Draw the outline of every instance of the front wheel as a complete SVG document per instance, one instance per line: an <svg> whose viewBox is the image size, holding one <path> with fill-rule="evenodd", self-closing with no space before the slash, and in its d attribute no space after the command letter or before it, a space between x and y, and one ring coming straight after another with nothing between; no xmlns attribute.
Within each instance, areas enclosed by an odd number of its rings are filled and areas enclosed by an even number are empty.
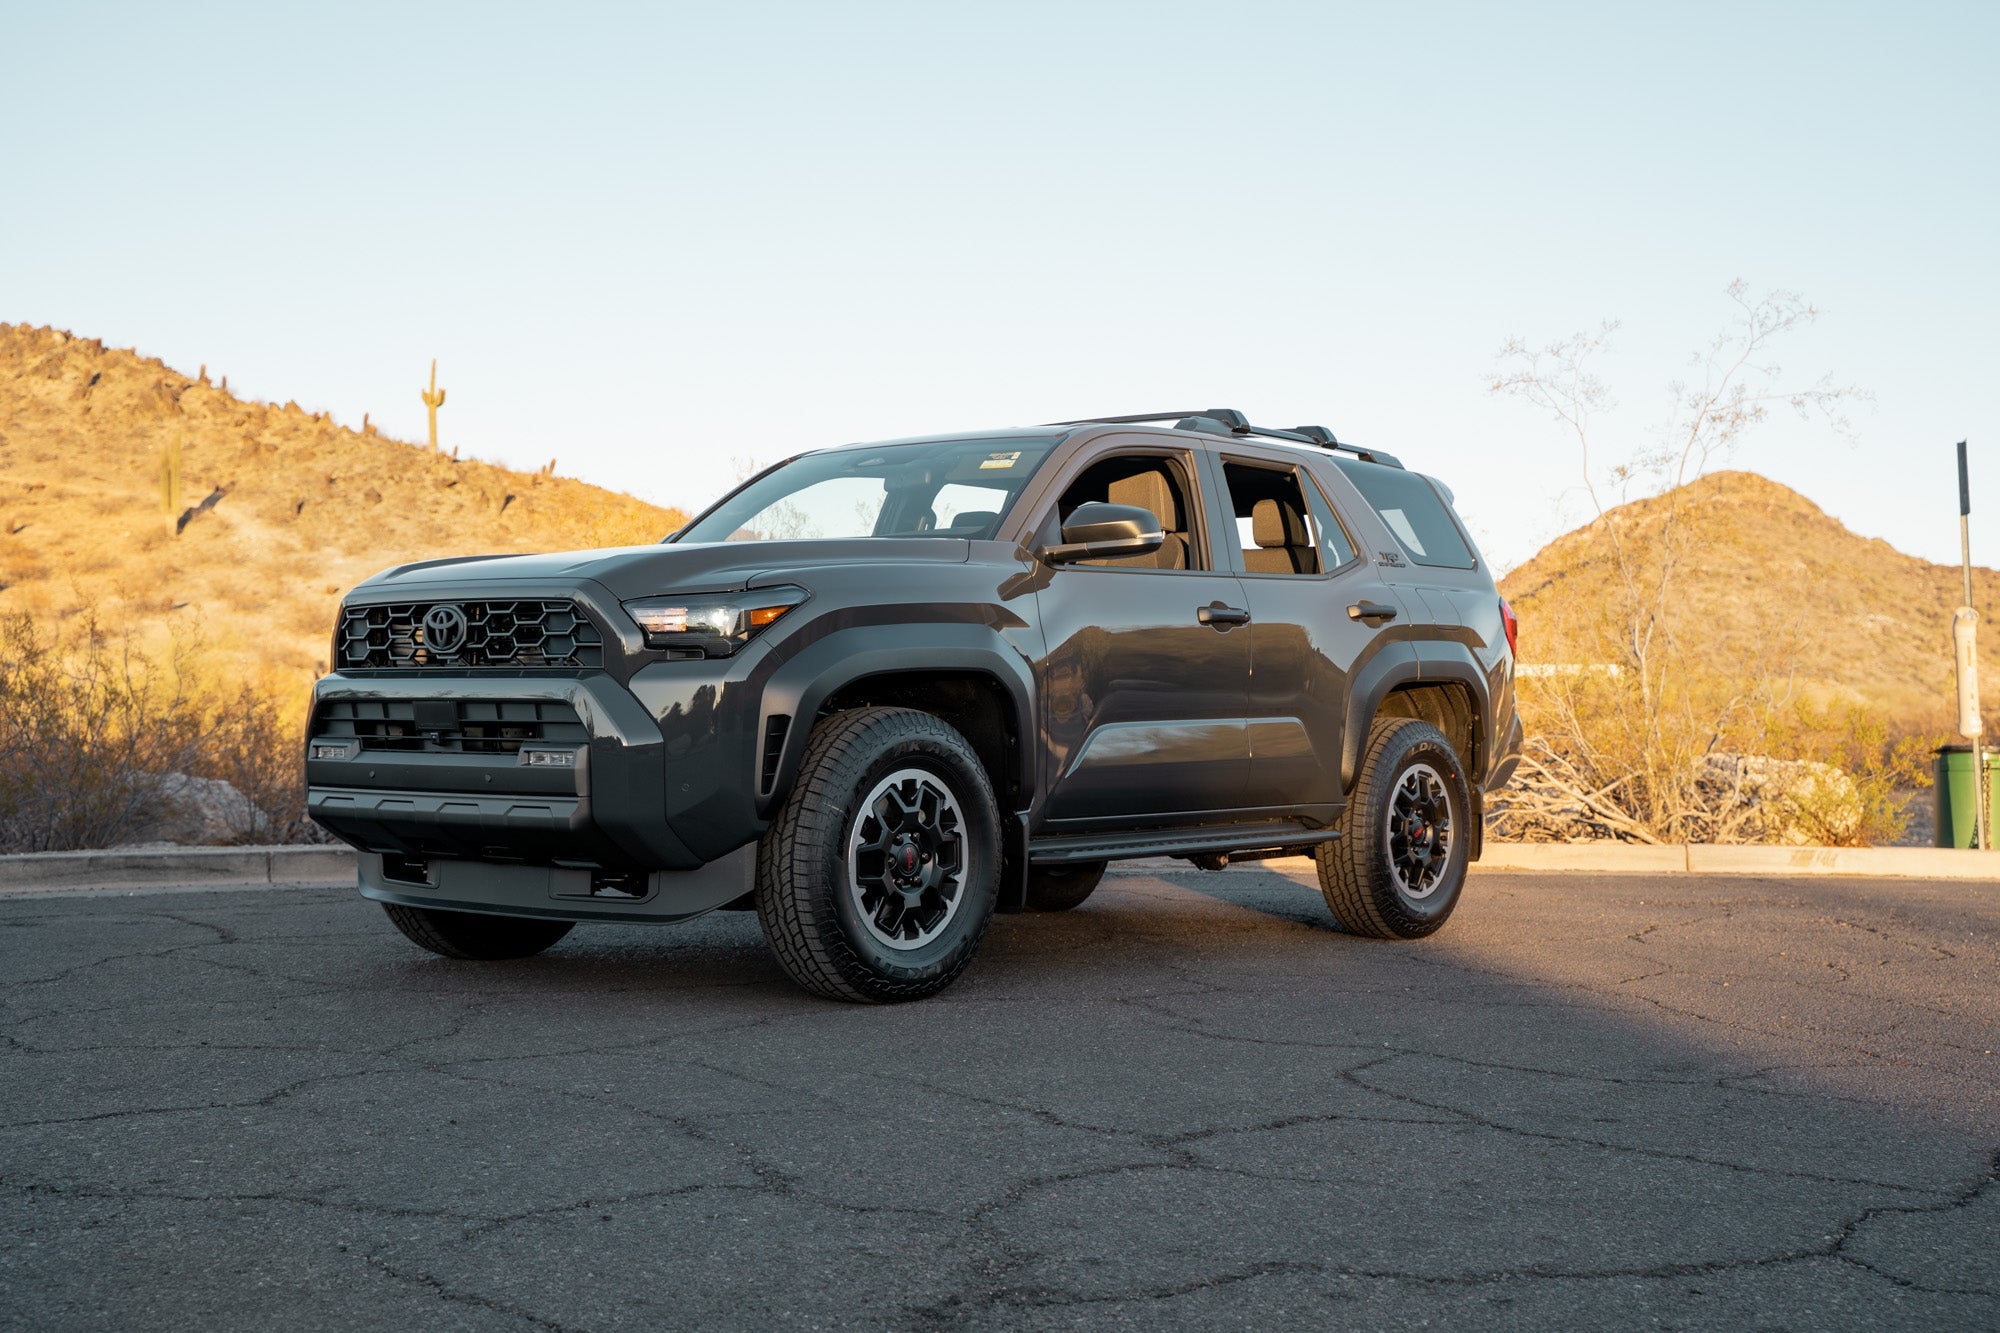
<svg viewBox="0 0 2000 1333"><path fill-rule="evenodd" d="M829 998L867 1003L916 999L942 991L969 965L991 919L1001 863L998 810L984 767L960 733L936 716L909 709L870 707L835 714L815 725L796 784L759 847L755 902L764 932L783 969L803 988Z"/></svg>
<svg viewBox="0 0 2000 1333"><path fill-rule="evenodd" d="M1349 933L1376 938L1413 939L1428 936L1443 926L1455 907L1464 884L1473 834L1469 789L1458 756L1446 737L1430 723L1408 718L1380 718L1373 723L1354 791L1338 825L1341 838L1318 846L1314 852L1324 898L1340 926Z"/></svg>
<svg viewBox="0 0 2000 1333"><path fill-rule="evenodd" d="M534 919L416 907L385 903L382 909L406 939L433 953L457 960L507 960L533 956L556 944L572 930L574 922Z"/></svg>

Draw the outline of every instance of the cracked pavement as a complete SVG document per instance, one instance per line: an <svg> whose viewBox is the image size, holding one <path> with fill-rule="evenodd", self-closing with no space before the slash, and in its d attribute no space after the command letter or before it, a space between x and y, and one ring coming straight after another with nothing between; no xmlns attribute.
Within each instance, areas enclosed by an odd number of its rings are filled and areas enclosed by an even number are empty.
<svg viewBox="0 0 2000 1333"><path fill-rule="evenodd" d="M1 899L0 1326L27 1328L413 1327L480 1330L775 1325L820 1328L1380 1327L1995 1328L2000 1312L2000 885L1898 881L1475 874L1455 921L1429 942L1387 945L1338 934L1305 870L1142 867L1114 875L1075 913L997 918L979 960L950 992L920 1004L868 1009L813 1001L785 983L748 913L718 913L683 927L582 927L540 959L453 963L418 952L349 888L184 891Z"/></svg>

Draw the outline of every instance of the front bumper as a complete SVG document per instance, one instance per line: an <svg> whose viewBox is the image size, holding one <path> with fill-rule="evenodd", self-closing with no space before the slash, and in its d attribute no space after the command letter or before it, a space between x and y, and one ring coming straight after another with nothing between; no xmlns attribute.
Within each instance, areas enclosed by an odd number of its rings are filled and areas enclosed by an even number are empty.
<svg viewBox="0 0 2000 1333"><path fill-rule="evenodd" d="M746 827L728 848L692 849L672 828L667 811L668 757L660 728L645 708L609 675L592 673L576 676L445 677L338 674L321 679L314 693L315 734L307 752L308 811L316 821L365 853L413 858L620 871L692 870L756 836L758 829ZM508 709L555 714L571 720L560 747L574 750L574 767L532 767L524 762L520 743L416 733L400 723L401 736L325 735L328 715L409 716L419 703L452 716L484 716ZM352 739L347 758L312 758L315 745ZM349 732L372 725L347 722Z"/></svg>

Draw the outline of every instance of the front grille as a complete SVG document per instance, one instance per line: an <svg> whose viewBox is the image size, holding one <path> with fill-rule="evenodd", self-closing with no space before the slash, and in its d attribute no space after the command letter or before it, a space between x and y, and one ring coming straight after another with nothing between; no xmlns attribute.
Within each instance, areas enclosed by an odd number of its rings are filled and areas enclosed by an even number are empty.
<svg viewBox="0 0 2000 1333"><path fill-rule="evenodd" d="M352 606L343 610L338 633L337 657L340 668L379 669L513 667L602 667L604 652L601 633L571 600L479 600ZM436 608L451 608L463 614L463 641L448 653L426 643L425 617Z"/></svg>
<svg viewBox="0 0 2000 1333"><path fill-rule="evenodd" d="M393 752L515 754L524 742L587 743L588 735L576 710L569 703L548 701L443 701L373 700L369 701L331 701L321 705L314 716L313 735L319 739L357 738L363 752Z"/></svg>

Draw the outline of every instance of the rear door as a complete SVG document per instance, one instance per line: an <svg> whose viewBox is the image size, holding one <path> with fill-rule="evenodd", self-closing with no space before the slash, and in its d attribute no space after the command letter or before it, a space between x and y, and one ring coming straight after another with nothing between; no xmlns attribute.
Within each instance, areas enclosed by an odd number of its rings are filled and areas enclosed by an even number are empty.
<svg viewBox="0 0 2000 1333"><path fill-rule="evenodd" d="M1158 516L1168 540L1152 555L1056 566L1037 595L1048 651L1039 685L1048 796L1042 819L1050 831L1189 823L1243 805L1249 762L1245 717L1252 655L1243 585L1226 566L1218 570L1200 487L1200 462L1192 451L1165 443L1113 438L1069 461L1057 495L1035 528L1038 545L1059 542L1060 523L1077 505L1092 500L1144 505Z"/></svg>
<svg viewBox="0 0 2000 1333"><path fill-rule="evenodd" d="M1235 559L1252 612L1252 675L1247 726L1251 755L1247 795L1257 805L1300 810L1327 819L1342 802L1341 769L1347 700L1353 675L1385 642L1392 642L1408 610L1396 590L1382 579L1373 560L1364 557L1332 502L1304 467L1288 460L1223 453L1216 462Z"/></svg>

